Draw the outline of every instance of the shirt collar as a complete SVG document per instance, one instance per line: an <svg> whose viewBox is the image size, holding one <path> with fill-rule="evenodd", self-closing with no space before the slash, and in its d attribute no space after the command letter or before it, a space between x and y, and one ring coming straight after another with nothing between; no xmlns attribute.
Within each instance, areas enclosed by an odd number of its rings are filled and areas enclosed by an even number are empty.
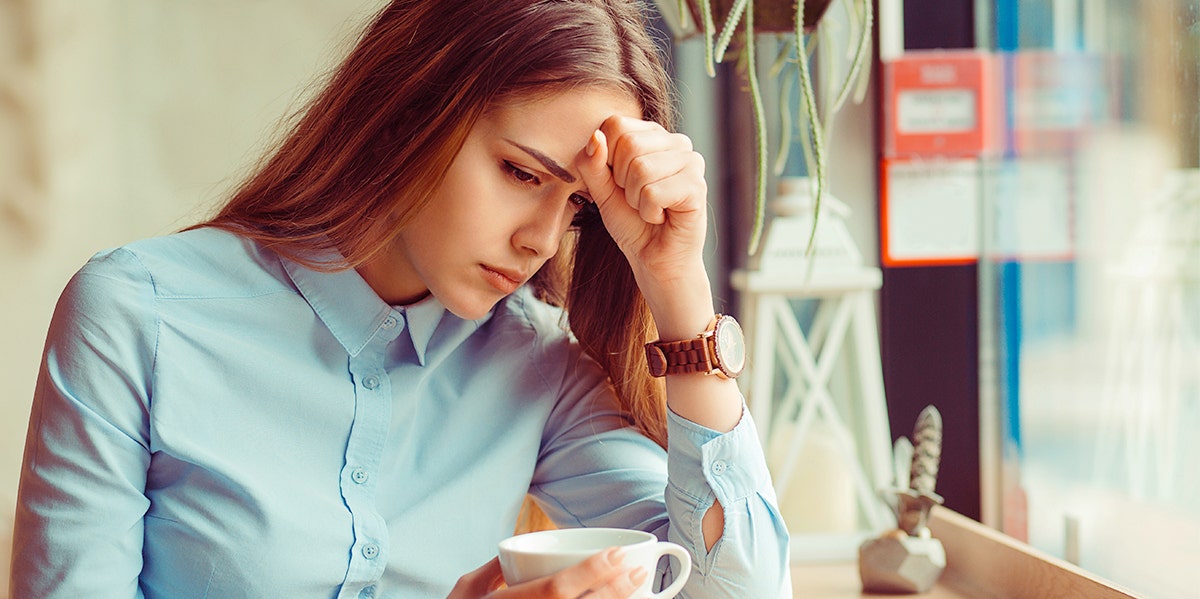
<svg viewBox="0 0 1200 599"><path fill-rule="evenodd" d="M404 316L419 364L424 367L426 358L426 350L434 333L446 310L442 304L430 294L425 298L413 304L397 308Z"/></svg>
<svg viewBox="0 0 1200 599"><path fill-rule="evenodd" d="M282 264L299 291L325 325L350 355L357 356L376 334L393 311L393 307L382 300L354 268L344 268L334 271L316 270L281 256ZM493 316L494 310L477 320L464 321L448 313L443 304L431 295L415 303L407 306L398 306L394 309L402 314L419 363L425 367L428 349L445 315L458 324L443 334L443 340L453 344L481 326ZM318 264L338 265L346 263L340 253L332 249L321 253L313 260Z"/></svg>
<svg viewBox="0 0 1200 599"><path fill-rule="evenodd" d="M391 307L382 301L355 269L345 268L332 272L313 269L286 258L281 258L282 264L299 291L325 325L350 355L355 356L365 347L381 324L391 312ZM342 262L340 255L331 250L330 255L321 257L317 263L337 264Z"/></svg>

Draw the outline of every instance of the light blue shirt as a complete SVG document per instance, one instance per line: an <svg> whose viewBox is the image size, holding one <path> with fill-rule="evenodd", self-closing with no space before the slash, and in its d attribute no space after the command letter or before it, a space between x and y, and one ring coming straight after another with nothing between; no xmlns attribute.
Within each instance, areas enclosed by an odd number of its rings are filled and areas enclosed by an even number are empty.
<svg viewBox="0 0 1200 599"><path fill-rule="evenodd" d="M789 598L787 533L777 508L757 435L748 413L734 431L722 435L670 414L668 452L629 428L602 370L565 331L562 312L537 300L525 288L502 301L481 321L460 320L431 298L403 308L386 305L354 270L323 272L301 266L238 236L212 228L141 241L97 255L70 281L59 302L49 332L32 411L16 515L12 590L14 597L215 597L445 597L459 577L494 557L499 540L511 535L523 497L530 492L560 526L612 526L647 530L685 546L695 559L684 597ZM725 534L710 552L704 548L700 519L716 498L725 507Z"/></svg>

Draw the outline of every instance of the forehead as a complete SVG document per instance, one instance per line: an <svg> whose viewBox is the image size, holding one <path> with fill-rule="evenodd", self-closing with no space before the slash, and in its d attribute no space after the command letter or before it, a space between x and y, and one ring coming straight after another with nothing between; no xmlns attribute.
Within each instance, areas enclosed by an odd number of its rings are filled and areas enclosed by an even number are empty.
<svg viewBox="0 0 1200 599"><path fill-rule="evenodd" d="M580 125L588 130L588 135L609 117L615 115L637 118L643 118L641 107L631 94L611 87L594 86L573 88L562 91L508 99L497 102L484 114L483 119L496 126L509 126L522 129L553 129L558 127L564 134Z"/></svg>
<svg viewBox="0 0 1200 599"><path fill-rule="evenodd" d="M519 154L510 157L523 162L528 156L527 168L540 166L560 179L570 182L579 180L576 161L596 130L609 118L615 115L634 118L641 118L641 108L630 95L605 87L593 87L574 89L535 97L497 103L474 124L465 142L466 146L488 148L490 152L505 152L517 150Z"/></svg>

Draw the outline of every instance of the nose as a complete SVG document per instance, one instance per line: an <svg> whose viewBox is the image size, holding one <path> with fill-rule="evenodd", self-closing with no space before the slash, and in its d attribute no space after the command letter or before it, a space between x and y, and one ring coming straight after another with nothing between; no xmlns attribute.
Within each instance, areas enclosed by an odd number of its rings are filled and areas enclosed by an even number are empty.
<svg viewBox="0 0 1200 599"><path fill-rule="evenodd" d="M551 258L558 251L562 238L570 224L570 219L559 212L552 209L540 209L529 214L515 232L513 236L513 243L516 248L526 252L530 252L535 256L544 260Z"/></svg>

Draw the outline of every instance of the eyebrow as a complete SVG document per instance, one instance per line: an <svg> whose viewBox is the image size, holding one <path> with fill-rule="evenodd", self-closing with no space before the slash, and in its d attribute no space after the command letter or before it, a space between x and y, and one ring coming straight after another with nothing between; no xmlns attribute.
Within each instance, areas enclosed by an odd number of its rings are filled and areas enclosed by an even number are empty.
<svg viewBox="0 0 1200 599"><path fill-rule="evenodd" d="M507 142L523 151L541 163L546 170L556 177L568 183L574 183L577 179L561 165L545 154L535 149L523 145L514 141L505 139Z"/></svg>

